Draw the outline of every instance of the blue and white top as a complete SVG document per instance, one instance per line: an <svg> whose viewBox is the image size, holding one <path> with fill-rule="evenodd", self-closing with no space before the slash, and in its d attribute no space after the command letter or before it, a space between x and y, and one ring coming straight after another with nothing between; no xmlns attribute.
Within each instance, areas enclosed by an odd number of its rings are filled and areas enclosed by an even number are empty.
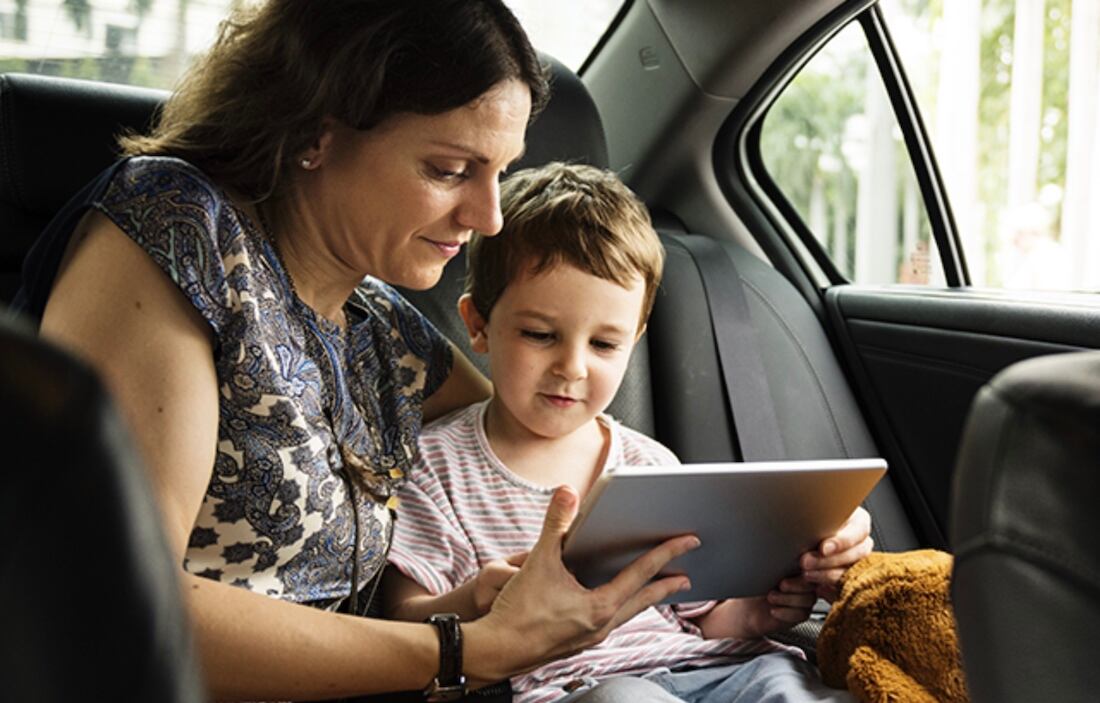
<svg viewBox="0 0 1100 703"><path fill-rule="evenodd" d="M296 296L275 251L255 223L200 171L183 160L164 157L136 157L123 161L82 194L46 231L44 251L60 252L71 235L75 215L90 207L99 210L147 252L180 289L212 329L220 404L217 452L207 491L190 537L184 567L193 573L294 602L328 601L349 595L352 571L354 520L358 512L361 568L363 582L381 569L393 527L385 500L415 458L422 419L422 401L448 377L453 361L447 340L391 286L367 277L345 306L348 323L346 332L316 313ZM26 272L51 279L25 282L42 305L56 268L32 260ZM354 483L358 510L353 510L348 481Z"/></svg>

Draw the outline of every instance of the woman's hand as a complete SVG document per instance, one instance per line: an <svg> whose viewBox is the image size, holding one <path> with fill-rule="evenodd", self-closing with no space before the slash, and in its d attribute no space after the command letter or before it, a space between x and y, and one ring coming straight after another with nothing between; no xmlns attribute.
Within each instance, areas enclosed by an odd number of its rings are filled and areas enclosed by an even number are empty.
<svg viewBox="0 0 1100 703"><path fill-rule="evenodd" d="M755 639L786 629L808 619L817 597L815 584L809 583L799 576L782 580L776 589L761 597L724 600L696 621L707 639L727 638L744 639Z"/></svg>
<svg viewBox="0 0 1100 703"><path fill-rule="evenodd" d="M575 516L579 501L574 489L564 486L557 489L548 508L540 537L516 575L502 588L487 616L465 626L467 651L466 666L468 676L476 680L490 682L518 674L550 661L585 649L601 641L616 627L646 608L677 592L691 587L686 576L672 576L650 581L668 561L698 546L700 541L695 536L684 536L669 540L640 557L618 574L611 582L590 590L580 585L562 563L562 541Z"/></svg>
<svg viewBox="0 0 1100 703"><path fill-rule="evenodd" d="M874 546L873 540L870 535L871 525L871 515L863 508L859 507L836 533L822 541L817 550L804 553L801 557L802 578L807 582L815 585L818 596L832 602L838 595L840 581L847 569L871 552Z"/></svg>

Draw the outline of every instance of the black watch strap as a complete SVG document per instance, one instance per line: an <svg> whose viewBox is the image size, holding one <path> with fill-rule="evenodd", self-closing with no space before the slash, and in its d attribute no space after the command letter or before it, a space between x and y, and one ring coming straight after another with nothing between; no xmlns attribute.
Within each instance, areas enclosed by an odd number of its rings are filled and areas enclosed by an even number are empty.
<svg viewBox="0 0 1100 703"><path fill-rule="evenodd" d="M455 613L433 614L427 621L436 628L440 643L440 664L438 674L424 691L426 701L434 702L460 700L466 693L465 678L462 672L463 666L462 662L463 644L459 617Z"/></svg>

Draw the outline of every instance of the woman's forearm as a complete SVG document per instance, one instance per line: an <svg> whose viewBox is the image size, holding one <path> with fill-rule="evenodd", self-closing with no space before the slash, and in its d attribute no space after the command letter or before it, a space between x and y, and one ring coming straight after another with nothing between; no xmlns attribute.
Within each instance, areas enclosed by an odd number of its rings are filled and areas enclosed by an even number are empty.
<svg viewBox="0 0 1100 703"><path fill-rule="evenodd" d="M423 688L438 671L439 654L437 633L430 625L394 622L340 615L262 596L239 588L189 575L183 581L201 665L212 697L219 700L312 700Z"/></svg>
<svg viewBox="0 0 1100 703"><path fill-rule="evenodd" d="M423 689L439 671L439 639L434 627L422 622L412 623L340 615L259 595L246 590L187 574L183 579L199 657L211 697L219 701L294 700L318 700L376 693ZM464 672L471 688L499 682L519 668L507 658L501 634L494 628L464 622Z"/></svg>

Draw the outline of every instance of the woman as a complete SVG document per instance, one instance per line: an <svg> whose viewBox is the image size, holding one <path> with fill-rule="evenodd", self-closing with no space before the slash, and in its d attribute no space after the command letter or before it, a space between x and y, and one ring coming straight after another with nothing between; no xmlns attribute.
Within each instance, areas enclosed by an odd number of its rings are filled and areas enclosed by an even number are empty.
<svg viewBox="0 0 1100 703"><path fill-rule="evenodd" d="M67 218L52 224L28 269L47 273L27 280L27 310L42 317L41 331L83 356L99 370L123 409L146 459L172 547L184 568L183 585L207 682L215 698L309 700L430 686L453 652L433 626L360 618L374 595L370 585L384 560L391 530L392 488L411 463L421 422L488 395L487 382L388 284L429 288L474 229L491 235L500 229L497 178L522 151L525 126L547 96L546 80L524 33L500 0L325 0L272 0L260 9L227 22L213 50L182 82L152 135L123 140L127 156L81 195ZM560 564L560 542L576 508L576 496L563 489L547 513L542 539L486 617L462 626L462 667L470 685L488 684L598 641L613 627L687 584L684 578L649 579L670 559L694 546L693 537L670 540L627 569L610 586L592 592L581 589ZM54 275L49 252L63 252Z"/></svg>

